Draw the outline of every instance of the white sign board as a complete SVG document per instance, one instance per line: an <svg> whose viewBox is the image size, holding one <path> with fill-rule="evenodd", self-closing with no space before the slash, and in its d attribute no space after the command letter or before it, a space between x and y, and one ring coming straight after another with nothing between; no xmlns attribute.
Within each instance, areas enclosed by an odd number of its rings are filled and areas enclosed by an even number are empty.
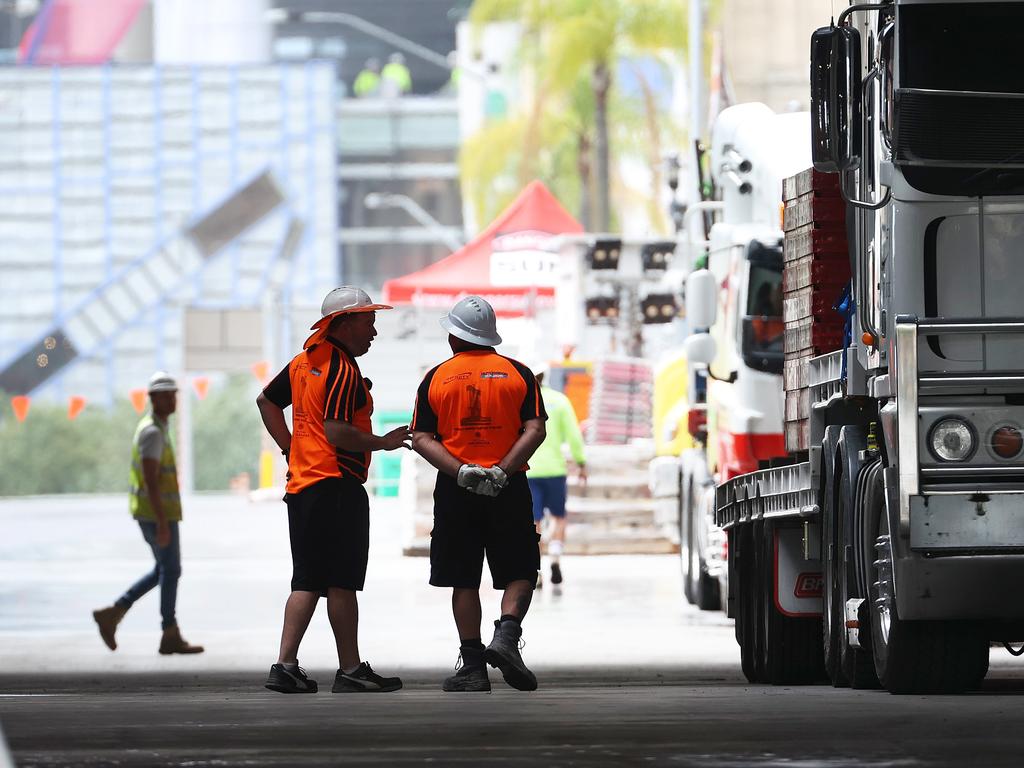
<svg viewBox="0 0 1024 768"><path fill-rule="evenodd" d="M559 256L556 250L556 237L546 232L534 231L522 231L508 234L496 236L491 243L492 251L490 258L490 282L496 286L525 286L556 287L558 283Z"/></svg>

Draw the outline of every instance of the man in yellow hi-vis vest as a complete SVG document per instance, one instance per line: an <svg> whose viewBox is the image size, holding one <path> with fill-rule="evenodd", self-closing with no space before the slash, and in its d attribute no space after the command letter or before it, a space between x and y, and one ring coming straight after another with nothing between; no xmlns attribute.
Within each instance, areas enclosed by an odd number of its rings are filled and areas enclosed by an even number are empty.
<svg viewBox="0 0 1024 768"><path fill-rule="evenodd" d="M180 544L178 526L182 516L182 511L173 446L168 425L169 417L176 411L177 383L168 373L159 370L150 379L148 389L152 410L139 421L133 440L129 508L156 560L154 569L135 583L111 606L92 612L103 641L112 650L116 649L115 633L118 624L134 602L159 584L161 595L160 603L163 633L159 648L161 654L200 654L204 648L188 644L182 637L175 616L177 586L181 571Z"/></svg>

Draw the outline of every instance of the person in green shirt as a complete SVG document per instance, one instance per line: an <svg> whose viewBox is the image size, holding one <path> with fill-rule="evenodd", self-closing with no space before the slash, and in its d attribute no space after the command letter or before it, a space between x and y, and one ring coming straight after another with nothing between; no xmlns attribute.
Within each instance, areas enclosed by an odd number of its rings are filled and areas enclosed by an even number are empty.
<svg viewBox="0 0 1024 768"><path fill-rule="evenodd" d="M375 58L371 58L366 61L363 69L359 72L353 84L353 93L358 98L364 98L376 96L379 94L381 82L381 69L379 60Z"/></svg>
<svg viewBox="0 0 1024 768"><path fill-rule="evenodd" d="M116 628L129 609L136 601L155 587L160 586L160 604L163 633L159 647L159 654L193 654L203 652L203 647L189 644L182 638L175 615L178 582L181 572L179 525L182 518L182 508L173 446L169 428L169 418L176 410L178 386L167 372L158 371L149 379L148 392L152 408L140 421L134 434L130 478L129 509L154 557L154 568L134 584L112 605L92 612L103 641L111 651L117 648L115 636Z"/></svg>
<svg viewBox="0 0 1024 768"><path fill-rule="evenodd" d="M527 477L533 500L533 512L538 534L542 533L545 510L551 515L553 526L547 549L551 564L551 582L559 585L563 579L560 563L566 532L567 465L562 446L567 444L577 469L580 486L585 488L587 480L585 455L582 434L571 402L563 393L546 386L543 381L548 371L547 364L534 365L534 373L541 386L541 394L548 412L547 433L545 440L531 457ZM537 587L542 587L542 575L538 573Z"/></svg>
<svg viewBox="0 0 1024 768"><path fill-rule="evenodd" d="M404 55L396 52L390 55L387 63L381 71L381 95L386 96L400 96L411 92L412 86L411 72L405 63Z"/></svg>

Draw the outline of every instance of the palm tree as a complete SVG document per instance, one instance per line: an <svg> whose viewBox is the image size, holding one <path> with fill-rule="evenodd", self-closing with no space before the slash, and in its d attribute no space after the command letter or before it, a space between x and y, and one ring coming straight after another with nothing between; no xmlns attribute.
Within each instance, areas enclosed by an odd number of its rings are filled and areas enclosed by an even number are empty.
<svg viewBox="0 0 1024 768"><path fill-rule="evenodd" d="M685 6L681 0L476 0L470 12L471 22L518 21L522 28L521 59L535 74L537 85L530 116L523 128L523 160L528 162L536 156L532 143L541 134L550 109L561 111L563 121L576 124L577 164L581 187L581 214L588 229L607 232L611 226L611 154L609 134L609 113L613 99L615 66L624 55L671 51L683 54L687 37ZM593 154L593 176L591 184L590 155Z"/></svg>

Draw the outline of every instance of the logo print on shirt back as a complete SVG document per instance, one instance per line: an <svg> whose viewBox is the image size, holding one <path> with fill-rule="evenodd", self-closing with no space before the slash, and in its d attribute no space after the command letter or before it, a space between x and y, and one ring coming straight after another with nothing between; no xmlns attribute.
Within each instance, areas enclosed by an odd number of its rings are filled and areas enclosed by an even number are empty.
<svg viewBox="0 0 1024 768"><path fill-rule="evenodd" d="M492 419L482 415L481 395L482 391L473 385L469 383L466 387L470 400L468 408L468 415L460 420L461 426L468 427L483 426L491 423Z"/></svg>
<svg viewBox="0 0 1024 768"><path fill-rule="evenodd" d="M319 376L323 373L322 372L321 370L315 367L312 367L310 373L314 376Z"/></svg>

